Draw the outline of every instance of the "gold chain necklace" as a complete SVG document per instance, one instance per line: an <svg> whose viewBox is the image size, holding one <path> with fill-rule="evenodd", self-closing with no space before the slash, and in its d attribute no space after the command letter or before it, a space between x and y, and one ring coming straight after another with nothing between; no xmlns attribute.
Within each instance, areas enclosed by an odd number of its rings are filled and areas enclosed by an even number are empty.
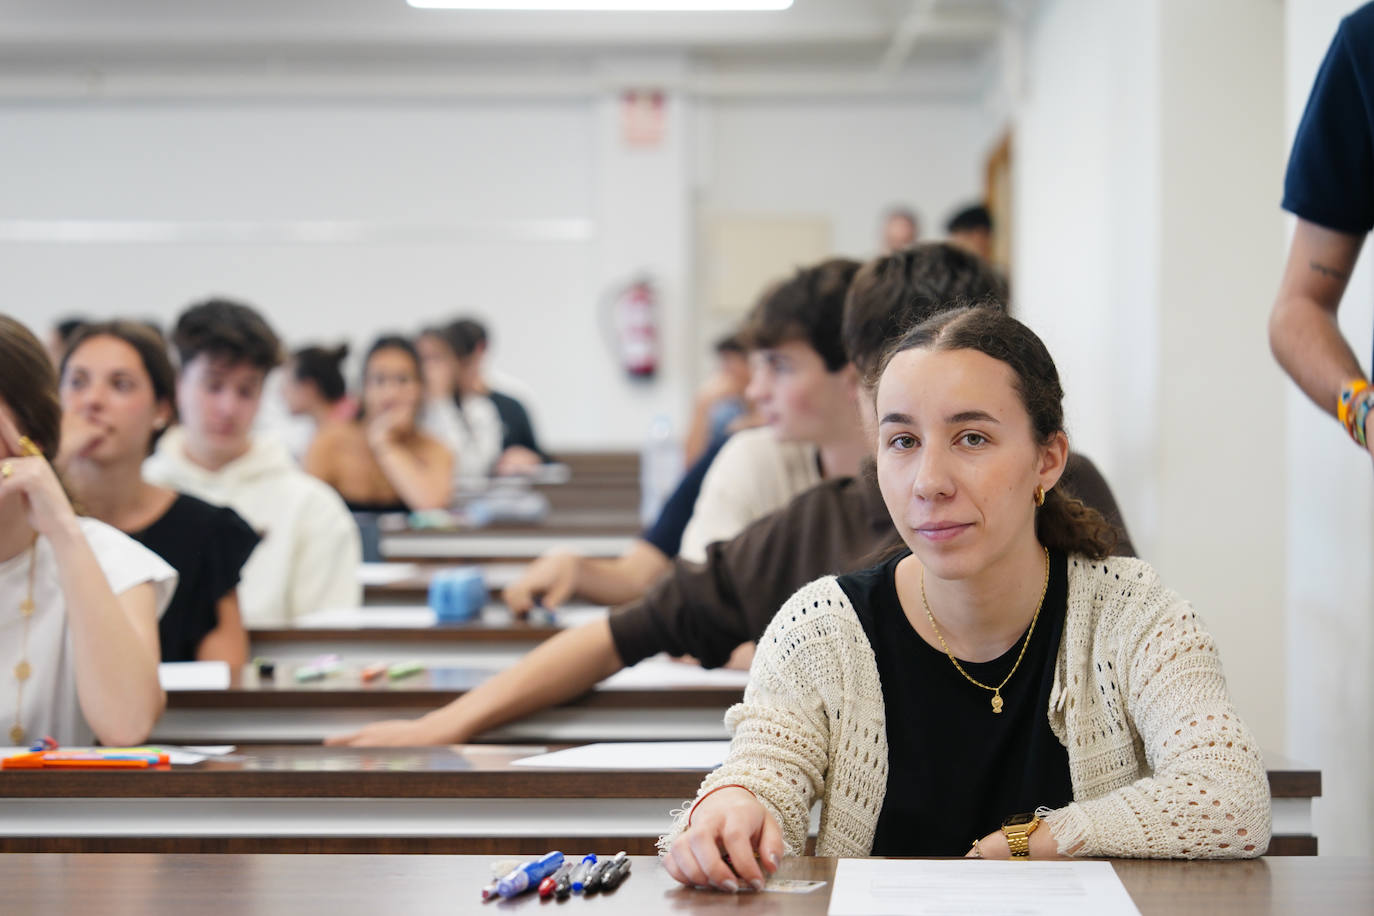
<svg viewBox="0 0 1374 916"><path fill-rule="evenodd" d="M992 711L996 714L1000 714L1003 706L1003 700L999 692L1008 682L1018 669L1031 638L1047 592L1050 569L1049 549L1045 547L1045 576L1040 599L1015 664L1001 683L994 687L980 682L969 675L949 648L941 633L929 606L924 585L924 567L922 567L920 584L923 604L933 630L945 652L957 670L966 680L983 689L992 691L993 695L991 701Z"/></svg>
<svg viewBox="0 0 1374 916"><path fill-rule="evenodd" d="M31 668L27 658L30 623L35 610L34 595L35 588L36 536L30 547L26 598L19 604L19 611L23 621L23 630L20 660L13 670L17 683L15 719L9 734L12 746L20 746L24 745L25 730L22 724L22 699L24 686L31 673Z"/></svg>

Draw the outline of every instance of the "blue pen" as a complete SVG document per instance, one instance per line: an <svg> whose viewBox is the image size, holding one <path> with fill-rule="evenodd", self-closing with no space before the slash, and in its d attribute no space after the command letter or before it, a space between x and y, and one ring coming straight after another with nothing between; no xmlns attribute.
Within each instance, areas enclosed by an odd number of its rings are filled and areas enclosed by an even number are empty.
<svg viewBox="0 0 1374 916"><path fill-rule="evenodd" d="M560 851L553 851L540 858L521 865L500 880L496 886L501 897L512 897L538 885L540 881L557 871L562 864L564 857Z"/></svg>
<svg viewBox="0 0 1374 916"><path fill-rule="evenodd" d="M574 869L571 876L571 885L573 892L579 894L583 892L586 880L597 861L597 855L588 853Z"/></svg>

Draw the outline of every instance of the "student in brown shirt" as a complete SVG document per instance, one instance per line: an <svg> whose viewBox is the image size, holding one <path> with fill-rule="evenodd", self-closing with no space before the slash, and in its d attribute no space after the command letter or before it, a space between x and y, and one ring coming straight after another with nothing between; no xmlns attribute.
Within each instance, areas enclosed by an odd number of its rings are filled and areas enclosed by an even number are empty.
<svg viewBox="0 0 1374 916"><path fill-rule="evenodd" d="M900 543L871 472L827 481L795 498L785 509L752 524L733 540L710 545L704 565L677 560L672 569L643 599L616 611L607 619L571 629L542 644L515 665L446 706L417 719L379 722L326 743L368 746L459 743L499 725L575 697L618 670L659 652L694 656L706 667L720 667L736 648L759 637L779 607L804 583L822 576L855 570L871 564L878 552ZM1006 302L1005 283L985 261L947 244L922 244L869 262L857 275L848 295L843 329L846 351L864 376L903 329L958 304ZM1071 454L1062 485L1122 528L1118 552L1133 552L1109 488L1088 459Z"/></svg>

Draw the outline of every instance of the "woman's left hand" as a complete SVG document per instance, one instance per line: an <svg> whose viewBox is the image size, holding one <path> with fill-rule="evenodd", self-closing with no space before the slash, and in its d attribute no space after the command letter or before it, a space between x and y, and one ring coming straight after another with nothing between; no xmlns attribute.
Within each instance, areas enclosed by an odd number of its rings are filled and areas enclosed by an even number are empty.
<svg viewBox="0 0 1374 916"><path fill-rule="evenodd" d="M381 412L371 419L367 427L367 438L374 451L378 451L382 449L396 441L405 424L405 412L403 408L392 408Z"/></svg>
<svg viewBox="0 0 1374 916"><path fill-rule="evenodd" d="M44 456L29 456L21 443L21 435L8 415L0 412L0 448L8 457L0 458L0 498L18 493L24 500L28 524L39 534L50 538L75 525L76 515L52 467Z"/></svg>

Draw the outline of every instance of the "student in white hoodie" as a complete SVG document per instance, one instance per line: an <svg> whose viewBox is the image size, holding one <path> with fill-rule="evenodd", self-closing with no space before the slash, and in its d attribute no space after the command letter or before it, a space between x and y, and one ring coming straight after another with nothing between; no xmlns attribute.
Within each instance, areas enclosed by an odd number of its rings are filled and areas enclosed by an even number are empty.
<svg viewBox="0 0 1374 916"><path fill-rule="evenodd" d="M144 467L146 479L234 509L264 538L243 569L239 593L244 622L250 626L286 623L323 607L359 605L362 593L356 575L362 552L358 529L335 491L298 468L281 442L250 434L267 373L280 362L280 341L262 317L248 306L224 300L211 300L191 307L179 318L171 338L181 360L177 402L182 425L166 433Z"/></svg>

